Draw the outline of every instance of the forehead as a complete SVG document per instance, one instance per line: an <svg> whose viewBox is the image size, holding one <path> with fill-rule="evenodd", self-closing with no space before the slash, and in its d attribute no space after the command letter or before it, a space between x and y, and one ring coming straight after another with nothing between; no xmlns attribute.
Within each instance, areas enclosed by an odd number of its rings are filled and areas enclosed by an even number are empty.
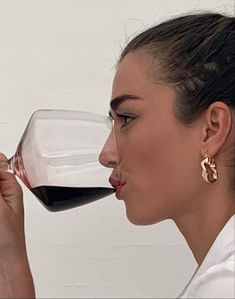
<svg viewBox="0 0 235 299"><path fill-rule="evenodd" d="M119 97L123 95L133 95L142 99L141 101L130 101L133 103L141 103L141 105L147 105L152 108L159 107L168 103L171 104L175 97L175 90L170 86L164 82L159 81L156 79L158 76L158 66L153 63L153 58L150 57L141 53L131 53L126 56L121 62L118 67L116 73L113 83L112 95L112 99Z"/></svg>
<svg viewBox="0 0 235 299"><path fill-rule="evenodd" d="M145 88L151 84L154 84L152 75L153 71L153 65L152 60L149 56L138 53L130 53L124 58L118 66L114 79L113 84L113 94L115 97L116 93L120 91L124 93L128 91L133 90L141 92L142 88Z"/></svg>

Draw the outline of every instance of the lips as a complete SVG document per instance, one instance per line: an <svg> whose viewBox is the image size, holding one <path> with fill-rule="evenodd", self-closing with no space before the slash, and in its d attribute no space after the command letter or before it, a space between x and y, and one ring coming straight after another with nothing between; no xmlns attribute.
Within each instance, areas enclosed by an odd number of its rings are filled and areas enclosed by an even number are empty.
<svg viewBox="0 0 235 299"><path fill-rule="evenodd" d="M118 186L122 185L121 184L121 181L115 179L111 177L110 176L109 181L110 183L115 190Z"/></svg>
<svg viewBox="0 0 235 299"><path fill-rule="evenodd" d="M115 179L112 177L110 177L109 181L112 186L116 191L116 197L119 199L121 199L121 192L122 188L126 183L127 182L122 182L119 180Z"/></svg>

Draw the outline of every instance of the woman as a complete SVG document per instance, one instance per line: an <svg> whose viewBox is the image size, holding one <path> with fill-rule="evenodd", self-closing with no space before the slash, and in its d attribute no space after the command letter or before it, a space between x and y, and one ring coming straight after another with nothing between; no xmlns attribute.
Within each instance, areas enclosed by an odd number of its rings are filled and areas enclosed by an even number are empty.
<svg viewBox="0 0 235 299"><path fill-rule="evenodd" d="M114 131L118 156L115 153L115 146L112 142L113 138L108 140L100 156L100 161L104 166L113 167L113 174L110 181L117 190L117 197L125 201L127 216L134 224L147 225L172 218L184 236L195 257L199 267L191 283L181 296L197 298L220 298L235 297L234 256L234 230L235 197L234 191L235 177L234 161L235 129L234 125L235 91L235 19L215 14L203 14L182 17L149 29L138 36L128 44L121 55L113 85L111 108L111 115L114 120Z"/></svg>
<svg viewBox="0 0 235 299"><path fill-rule="evenodd" d="M165 219L172 219L176 224L188 243L199 266L190 282L180 296L188 298L234 298L234 244L235 198L234 189L235 171L233 167L235 156L234 148L235 142L234 114L235 104L235 19L218 14L209 13L184 16L163 23L144 32L132 40L122 52L114 80L110 114L114 121L115 145L112 136L107 140L100 156L100 161L104 166L114 168L109 182L117 189L116 196L124 200L128 219L137 225L149 225ZM23 221L22 193L13 176L8 173L1 173L1 219L0 243L1 273L1 285L7 285L6 296L34 297L33 285L25 248ZM15 269L11 269L9 259L15 260Z"/></svg>

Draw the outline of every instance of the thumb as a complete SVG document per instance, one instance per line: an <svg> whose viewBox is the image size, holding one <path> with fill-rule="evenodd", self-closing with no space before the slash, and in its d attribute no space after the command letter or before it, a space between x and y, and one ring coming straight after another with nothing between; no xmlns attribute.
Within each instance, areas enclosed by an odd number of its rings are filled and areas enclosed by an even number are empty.
<svg viewBox="0 0 235 299"><path fill-rule="evenodd" d="M6 203L15 213L16 214L21 213L22 208L23 204L23 196L22 189L18 182L13 174L7 171L5 171L6 169L6 165L4 171L1 167L0 170L0 204L2 207L6 207ZM5 155L1 153L0 154L0 166L5 164L7 163L7 159Z"/></svg>

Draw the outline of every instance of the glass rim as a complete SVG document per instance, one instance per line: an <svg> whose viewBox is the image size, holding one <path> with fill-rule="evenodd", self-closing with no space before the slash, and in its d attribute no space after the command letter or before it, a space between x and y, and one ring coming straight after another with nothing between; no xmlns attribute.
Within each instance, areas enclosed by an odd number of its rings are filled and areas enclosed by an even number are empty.
<svg viewBox="0 0 235 299"><path fill-rule="evenodd" d="M113 125L112 119L109 115L105 115L97 113L79 110L55 109L37 109L39 110L34 111L31 116L29 122L36 118L43 119L56 119L73 120L71 119L78 120L82 120L90 122L100 123L106 125L108 129L112 129Z"/></svg>

